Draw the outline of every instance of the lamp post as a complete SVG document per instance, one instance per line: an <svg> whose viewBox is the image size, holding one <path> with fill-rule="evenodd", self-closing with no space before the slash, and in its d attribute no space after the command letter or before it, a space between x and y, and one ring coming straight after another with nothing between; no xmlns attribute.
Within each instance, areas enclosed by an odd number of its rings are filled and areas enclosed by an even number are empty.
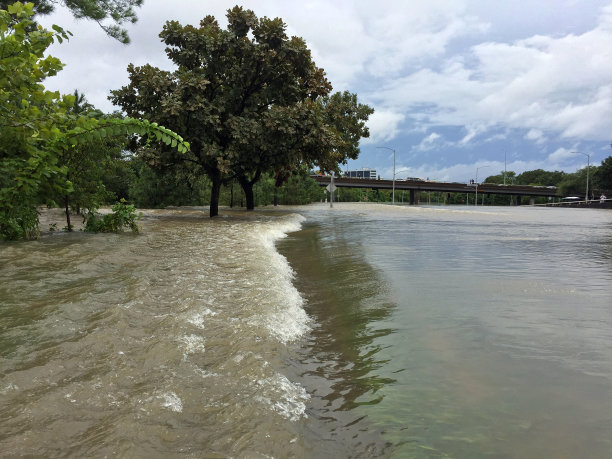
<svg viewBox="0 0 612 459"><path fill-rule="evenodd" d="M590 159L590 154L585 153L581 152L574 151L570 153L577 154L581 154L587 157L587 173L586 190L585 201L585 205L588 205L588 201L589 199L588 195L589 185L589 179Z"/></svg>
<svg viewBox="0 0 612 459"><path fill-rule="evenodd" d="M387 147L377 147L375 148L382 149L387 149L391 151L393 151L393 173L392 192L392 204L394 204L395 184L395 175L396 153L394 149Z"/></svg>
<svg viewBox="0 0 612 459"><path fill-rule="evenodd" d="M491 167L487 165L483 166L481 166L476 168L475 188L475 206L477 206L477 197L478 179L478 173L479 169L487 167Z"/></svg>

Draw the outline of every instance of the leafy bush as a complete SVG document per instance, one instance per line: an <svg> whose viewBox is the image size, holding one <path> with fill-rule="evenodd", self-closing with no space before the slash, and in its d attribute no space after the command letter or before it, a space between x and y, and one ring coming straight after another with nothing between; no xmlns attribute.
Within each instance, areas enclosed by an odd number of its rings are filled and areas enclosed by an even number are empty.
<svg viewBox="0 0 612 459"><path fill-rule="evenodd" d="M37 238L39 234L38 225L38 213L36 208L30 208L23 206L15 206L14 208L4 209L0 209L0 240L8 240L31 239Z"/></svg>
<svg viewBox="0 0 612 459"><path fill-rule="evenodd" d="M120 232L127 228L135 233L139 233L138 221L141 217L143 213L136 213L134 205L126 204L125 198L121 200L111 207L113 213L102 216L94 211L88 212L85 221L85 231L96 232Z"/></svg>

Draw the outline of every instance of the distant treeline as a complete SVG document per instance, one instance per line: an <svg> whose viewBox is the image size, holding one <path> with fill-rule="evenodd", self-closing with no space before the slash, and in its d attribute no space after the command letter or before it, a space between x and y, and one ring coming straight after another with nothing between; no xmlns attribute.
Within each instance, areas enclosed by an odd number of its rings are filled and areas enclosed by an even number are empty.
<svg viewBox="0 0 612 459"><path fill-rule="evenodd" d="M587 166L574 173L569 173L561 171L546 171L542 169L527 171L517 175L512 171L500 172L499 174L490 176L485 179L483 183L498 184L505 184L540 186L557 186L559 196L575 196L584 197L587 183ZM612 156L608 156L599 166L593 165L588 167L589 193L589 199L597 199L602 193L609 197L612 192ZM499 195L491 196L491 204L502 205L511 203L511 197ZM549 200L542 197L536 199L536 203Z"/></svg>

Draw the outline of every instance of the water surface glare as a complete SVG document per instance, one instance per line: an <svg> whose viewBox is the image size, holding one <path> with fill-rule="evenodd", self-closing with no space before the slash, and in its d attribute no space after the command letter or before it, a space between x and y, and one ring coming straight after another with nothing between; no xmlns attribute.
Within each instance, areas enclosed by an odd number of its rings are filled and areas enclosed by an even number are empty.
<svg viewBox="0 0 612 459"><path fill-rule="evenodd" d="M337 203L333 209L320 205L246 212L225 210L221 218L210 220L201 209L145 211L142 235L51 234L37 241L0 244L0 451L6 456L251 457L612 457L612 212L584 209L502 208L417 208Z"/></svg>

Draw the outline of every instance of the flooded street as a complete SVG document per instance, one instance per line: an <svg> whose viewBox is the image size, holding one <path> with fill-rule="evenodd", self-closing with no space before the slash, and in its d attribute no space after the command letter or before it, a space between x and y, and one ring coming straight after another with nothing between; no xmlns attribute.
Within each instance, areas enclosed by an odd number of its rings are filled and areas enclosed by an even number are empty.
<svg viewBox="0 0 612 459"><path fill-rule="evenodd" d="M414 208L373 205L337 204L333 210L321 205L245 212L225 210L221 218L211 220L199 209L145 211L141 234L47 233L40 240L0 245L0 447L4 455L174 457L609 457L612 447L612 214L578 209L497 208Z"/></svg>

